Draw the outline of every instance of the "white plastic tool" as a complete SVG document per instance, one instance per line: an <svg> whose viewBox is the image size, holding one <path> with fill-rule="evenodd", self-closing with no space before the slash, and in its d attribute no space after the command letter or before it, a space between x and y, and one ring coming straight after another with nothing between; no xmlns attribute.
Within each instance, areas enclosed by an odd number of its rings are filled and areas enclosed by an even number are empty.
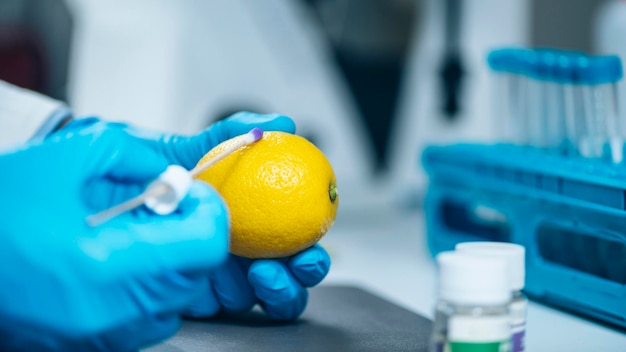
<svg viewBox="0 0 626 352"><path fill-rule="evenodd" d="M142 204L155 213L161 215L166 215L171 213L177 209L180 202L187 194L192 184L193 178L224 158L242 147L253 143L261 139L263 135L263 131L259 128L255 128L240 138L228 148L218 154L213 158L189 171L181 166L175 165L171 165L155 180L151 183L144 192L137 196L117 205L87 217L86 222L91 226L97 226L125 212L133 209L142 205Z"/></svg>

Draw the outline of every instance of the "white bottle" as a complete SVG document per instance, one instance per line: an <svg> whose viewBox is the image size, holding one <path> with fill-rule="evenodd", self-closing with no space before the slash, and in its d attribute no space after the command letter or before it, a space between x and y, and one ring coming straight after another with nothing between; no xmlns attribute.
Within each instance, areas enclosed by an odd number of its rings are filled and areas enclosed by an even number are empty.
<svg viewBox="0 0 626 352"><path fill-rule="evenodd" d="M502 258L508 261L510 289L512 292L512 299L509 308L511 320L512 348L512 352L520 352L525 350L525 339L526 321L528 301L522 290L525 284L525 247L511 243L489 242L466 242L457 244L456 249L458 252L476 255L483 257L495 257Z"/></svg>
<svg viewBox="0 0 626 352"><path fill-rule="evenodd" d="M459 252L443 252L437 256L439 271L438 293L439 299L436 308L434 325L431 344L431 351L442 352L492 351L505 352L510 352L511 333L509 311L511 296L508 274L508 262L502 258L494 257L481 257Z"/></svg>

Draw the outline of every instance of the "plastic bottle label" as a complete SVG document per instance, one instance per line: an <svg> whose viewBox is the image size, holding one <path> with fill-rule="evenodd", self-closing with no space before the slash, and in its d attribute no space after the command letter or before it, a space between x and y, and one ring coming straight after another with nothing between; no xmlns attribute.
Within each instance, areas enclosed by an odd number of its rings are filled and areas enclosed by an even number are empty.
<svg viewBox="0 0 626 352"><path fill-rule="evenodd" d="M448 343L445 344L443 351L446 352L511 352L511 334L510 317L504 316L478 317L458 316L450 318L448 328Z"/></svg>
<svg viewBox="0 0 626 352"><path fill-rule="evenodd" d="M444 352L444 350L445 344L443 342L439 342L435 344L434 348L434 352Z"/></svg>
<svg viewBox="0 0 626 352"><path fill-rule="evenodd" d="M498 342L487 342L483 343L463 342L451 342L444 350L444 352L510 352L510 345L509 341L502 341Z"/></svg>
<svg viewBox="0 0 626 352"><path fill-rule="evenodd" d="M511 313L512 341L512 352L524 352L525 348L526 315L527 303L525 300L521 300L510 305L510 309Z"/></svg>
<svg viewBox="0 0 626 352"><path fill-rule="evenodd" d="M436 352L511 352L509 341L499 341L501 342L479 343L458 342L446 343L448 344L440 343L436 344L434 350Z"/></svg>
<svg viewBox="0 0 626 352"><path fill-rule="evenodd" d="M521 331L517 331L513 330L512 337L512 352L523 352L525 349L525 344L524 340L525 336L525 326L521 326Z"/></svg>

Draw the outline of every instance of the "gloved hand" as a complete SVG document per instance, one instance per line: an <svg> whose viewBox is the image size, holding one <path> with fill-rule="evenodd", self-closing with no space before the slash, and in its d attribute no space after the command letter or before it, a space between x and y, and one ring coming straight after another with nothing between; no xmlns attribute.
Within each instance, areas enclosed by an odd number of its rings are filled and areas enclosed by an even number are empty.
<svg viewBox="0 0 626 352"><path fill-rule="evenodd" d="M211 271L207 279L208 285L203 289L203 293L183 312L184 316L196 318L204 318L213 316L220 312L237 313L248 311L258 302L270 318L278 320L294 320L302 314L307 304L308 294L306 288L317 285L328 273L330 266L330 258L327 252L317 244L289 258L273 259L260 259L256 260L230 255L226 263L219 268Z"/></svg>
<svg viewBox="0 0 626 352"><path fill-rule="evenodd" d="M306 289L319 283L328 273L330 266L330 259L328 254L321 246L317 245L290 258L283 258L279 260L251 260L231 255L221 267L212 271L207 277L203 295L184 311L184 315L191 317L210 317L221 311L230 312L244 312L252 308L258 302L271 318L282 320L296 319L305 309L308 296ZM143 131L124 124L105 122L94 119L77 120L70 124L69 129L79 129L96 124L104 124L111 128L122 129L142 139L146 145L165 156L169 163L177 164L189 169L193 168L201 157L218 144L226 140L245 133L255 127L268 131L279 131L295 133L295 123L289 117L275 114L262 115L246 112L241 112L216 123L204 131L194 136L165 135ZM118 199L127 199L132 195L126 195ZM103 190L103 194L112 194L107 190Z"/></svg>
<svg viewBox="0 0 626 352"><path fill-rule="evenodd" d="M166 158L141 142L119 130L94 127L84 131L74 131L52 137L44 142L0 155L0 215L0 283L0 350L53 351L132 351L173 335L179 327L179 312L206 289L206 270L225 262L228 248L228 224L227 211L219 195L209 186L196 181L177 211L167 216L158 216L141 209L123 214L99 227L89 227L84 220L86 216L100 210L89 205L87 198L96 195L91 189L111 189L126 193L126 184L133 190L156 178L168 165Z"/></svg>
<svg viewBox="0 0 626 352"><path fill-rule="evenodd" d="M206 153L221 142L246 133L256 127L260 128L265 131L281 131L295 134L295 122L287 116L276 114L259 114L247 112L240 112L213 124L202 132L192 136L187 136L172 134L166 134L145 130L123 123L104 121L94 117L74 120L56 134L64 134L69 132L88 129L99 125L107 128L123 130L129 134L141 139L150 147L164 156L170 164L180 165L190 171Z"/></svg>

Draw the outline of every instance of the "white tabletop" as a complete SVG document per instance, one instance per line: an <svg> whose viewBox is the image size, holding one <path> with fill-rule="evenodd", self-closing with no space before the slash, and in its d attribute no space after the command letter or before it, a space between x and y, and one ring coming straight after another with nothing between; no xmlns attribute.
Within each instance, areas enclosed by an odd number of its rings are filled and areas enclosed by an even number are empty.
<svg viewBox="0 0 626 352"><path fill-rule="evenodd" d="M414 312L432 319L435 300L435 287L436 279L434 262L426 246L425 227L422 210L403 210L381 203L355 202L348 206L340 208L335 225L321 242L328 250L332 259L331 271L323 284L352 284L366 289ZM552 351L585 352L589 351L618 352L626 352L626 332L611 329L593 322L531 301L529 306L526 339L526 351L535 352Z"/></svg>

